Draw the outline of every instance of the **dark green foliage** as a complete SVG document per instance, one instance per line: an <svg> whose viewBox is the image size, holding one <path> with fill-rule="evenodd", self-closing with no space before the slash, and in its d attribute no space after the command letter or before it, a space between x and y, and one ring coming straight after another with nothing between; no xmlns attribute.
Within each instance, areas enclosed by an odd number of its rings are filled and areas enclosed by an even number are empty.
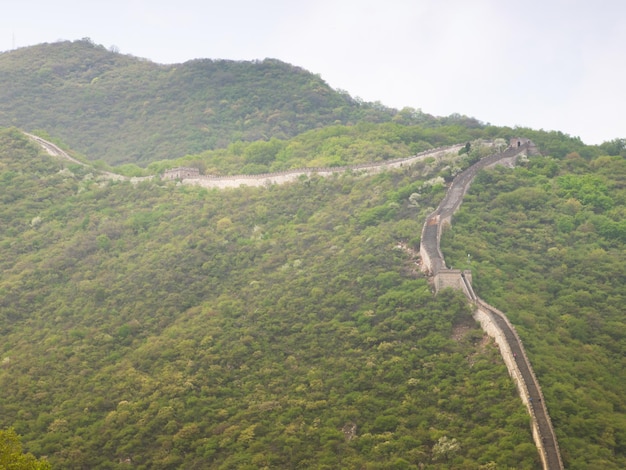
<svg viewBox="0 0 626 470"><path fill-rule="evenodd" d="M15 426L30 453L47 456L56 468L122 468L130 458L134 468L413 468L478 468L493 461L503 468L536 468L538 461L526 415L496 348L474 324L462 294L450 291L434 297L425 278L415 274L414 257L397 245L419 236L424 215L443 193L423 191L418 209L406 197L419 177L410 169L368 177L349 174L326 179L313 178L288 186L220 191L153 183L102 182L88 173L70 172L13 131L0 131L0 171L3 196L12 202L0 205L0 391L0 427ZM393 212L364 224L361 215L378 206L393 206ZM434 453L445 437L459 442L456 452ZM432 178L440 169L434 166L422 178Z"/></svg>
<svg viewBox="0 0 626 470"><path fill-rule="evenodd" d="M626 321L624 317L626 266L625 184L626 160L619 156L604 156L586 160L568 151L566 158L534 157L527 164L512 171L498 168L478 175L453 223L453 230L446 232L442 246L446 259L453 264L465 263L470 253L476 293L508 315L519 331L543 389L561 447L566 469L602 468L607 469L626 469L626 374Z"/></svg>
<svg viewBox="0 0 626 470"><path fill-rule="evenodd" d="M608 189L604 182L602 177L587 174L583 175L576 175L568 174L558 178L556 182L561 191L560 196L566 198L573 198L579 202L584 206L598 212L602 212L612 207L614 203L613 199L610 197Z"/></svg>
<svg viewBox="0 0 626 470"><path fill-rule="evenodd" d="M39 45L0 54L0 125L20 127L29 130L39 129L63 141L92 160L102 160L110 164L135 163L144 165L154 161L176 158L210 149L223 148L236 141L268 140L272 137L285 139L309 130L335 124L354 124L358 122L388 122L395 118L406 125L436 120L419 112L403 112L354 100L349 95L333 90L319 77L300 68L272 59L250 62L202 59L174 65L163 65L109 51L87 40Z"/></svg>
<svg viewBox="0 0 626 470"><path fill-rule="evenodd" d="M626 157L626 139L622 138L618 138L611 141L605 142L599 147L608 155L611 156L616 156L621 155L622 157Z"/></svg>

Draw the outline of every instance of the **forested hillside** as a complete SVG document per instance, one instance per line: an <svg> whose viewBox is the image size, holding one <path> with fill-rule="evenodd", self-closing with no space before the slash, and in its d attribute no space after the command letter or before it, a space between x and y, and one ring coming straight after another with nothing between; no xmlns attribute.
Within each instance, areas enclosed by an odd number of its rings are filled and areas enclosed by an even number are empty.
<svg viewBox="0 0 626 470"><path fill-rule="evenodd" d="M482 150L476 145L468 155L437 163L431 159L402 171L366 177L349 172L331 179L313 178L282 187L212 191L151 181L138 184L101 180L94 169L49 157L17 130L0 132L0 271L0 388L1 428L15 427L28 451L49 458L55 468L122 468L130 462L138 468L238 467L417 468L421 463L436 468L536 468L539 460L529 433L528 419L495 348L472 321L464 298L450 291L434 297L415 264L421 223L446 191L441 183L475 159ZM470 258L477 292L507 313L521 333L546 396L567 468L622 468L625 457L623 296L624 270L624 156L600 156L622 150L617 141L597 149L561 134L524 131L558 157L535 157L515 170L496 169L478 176L442 246L447 260L460 267ZM370 147L383 149L403 127L385 125L368 131ZM350 155L350 140L336 141L338 154ZM417 137L407 145L434 145L435 135L420 144ZM505 136L510 130L493 128L483 132ZM302 140L286 141L286 148Z"/></svg>
<svg viewBox="0 0 626 470"><path fill-rule="evenodd" d="M40 130L62 141L91 160L102 160L110 164L133 163L144 165L152 161L176 158L206 150L226 147L230 142L289 138L308 130L335 124L354 124L360 122L387 122L393 120L415 124L420 122L432 125L460 122L478 125L477 121L457 116L444 119L435 119L415 110L407 109L400 112L375 103L364 103L329 87L320 77L298 67L270 59L253 62L201 59L173 65L164 65L110 51L87 40L37 45L0 54L0 126L16 126L30 131Z"/></svg>
<svg viewBox="0 0 626 470"><path fill-rule="evenodd" d="M411 169L369 177L346 175L269 188L214 191L149 182L101 182L87 168L53 160L13 129L0 132L0 271L1 332L0 353L0 428L14 426L28 451L49 458L54 468L127 468L129 461L134 468L416 468L421 462L433 468L479 468L492 462L500 468L536 468L539 457L532 443L527 416L495 347L474 324L464 298L452 291L434 298L426 280L417 273L415 254L401 246L417 247L422 220L445 192L440 182L424 183L446 170L430 161Z"/></svg>
<svg viewBox="0 0 626 470"><path fill-rule="evenodd" d="M569 469L610 468L626 468L626 320L624 308L626 304L626 159L622 156L603 156L587 160L574 151L561 159L537 157L514 171L499 169L478 176L454 221L454 229L445 234L442 247L447 261L465 267L469 256L476 291L491 304L504 311L514 324L523 340L543 390L560 444L565 467Z"/></svg>

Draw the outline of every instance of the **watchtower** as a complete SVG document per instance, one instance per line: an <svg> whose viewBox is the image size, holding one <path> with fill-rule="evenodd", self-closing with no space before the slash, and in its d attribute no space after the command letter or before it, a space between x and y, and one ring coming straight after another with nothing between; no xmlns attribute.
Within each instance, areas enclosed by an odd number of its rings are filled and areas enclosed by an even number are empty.
<svg viewBox="0 0 626 470"><path fill-rule="evenodd" d="M197 178L200 176L198 168L188 167L176 167L165 171L162 177L163 180L171 180L191 178Z"/></svg>

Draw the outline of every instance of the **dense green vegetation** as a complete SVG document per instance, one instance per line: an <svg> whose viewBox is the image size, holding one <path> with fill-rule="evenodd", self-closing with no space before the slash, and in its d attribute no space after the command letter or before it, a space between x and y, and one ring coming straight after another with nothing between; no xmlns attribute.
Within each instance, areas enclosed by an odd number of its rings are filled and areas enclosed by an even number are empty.
<svg viewBox="0 0 626 470"><path fill-rule="evenodd" d="M83 40L43 45L0 54L0 125L21 127L53 138L79 158L127 175L157 174L174 165L198 166L204 174L262 173L303 167L340 166L404 157L437 146L469 142L463 154L445 161L427 160L409 168L370 177L350 172L327 179L303 178L296 184L219 192L153 181L135 184L102 180L94 168L52 159L15 129L0 129L0 431L0 455L38 465L20 446L14 427L28 452L48 458L54 468L362 468L538 468L526 414L494 346L473 323L467 303L458 292L444 292L435 297L415 266L421 223L445 193L443 183L485 154L476 139L531 138L544 153L513 170L497 169L479 174L442 245L447 261L458 267L471 261L477 293L509 316L522 336L542 386L568 469L626 468L624 296L626 141L618 138L595 148L562 133L488 126L460 115L436 119L413 109L393 110L330 89L318 76L275 60L248 62L200 60L163 66L113 52Z"/></svg>
<svg viewBox="0 0 626 470"><path fill-rule="evenodd" d="M50 159L15 130L0 131L0 335L0 428L15 427L29 452L48 457L54 468L126 468L128 459L137 468L419 468L535 468L539 461L530 436L529 420L496 349L472 321L467 304L459 293L446 292L434 298L426 280L416 272L414 257L399 242L416 249L423 219L443 195L442 184L422 184L444 169L432 161L404 171L366 177L349 174L327 179L315 178L286 186L217 192L152 182L137 184L98 181L87 168Z"/></svg>
<svg viewBox="0 0 626 470"><path fill-rule="evenodd" d="M543 389L561 447L565 466L569 469L626 469L626 320L624 316L626 268L626 159L620 155L583 158L573 151L562 158L534 157L525 165L514 170L497 169L478 175L453 223L453 229L446 233L442 245L446 259L453 264L464 265L470 253L475 288L479 296L505 312L518 329Z"/></svg>
<svg viewBox="0 0 626 470"><path fill-rule="evenodd" d="M40 130L64 142L92 160L102 160L110 164L137 163L143 166L152 161L176 158L210 149L222 148L233 142L289 138L309 130L336 124L355 124L361 122L396 122L408 124L422 123L435 126L455 123L477 126L477 121L460 116L437 119L410 108L399 111L384 107L379 103L366 103L350 97L347 93L333 90L319 77L300 68L272 59L252 62L200 59L181 64L163 65L110 51L86 39L34 46L0 54L0 126L15 126L28 130Z"/></svg>
<svg viewBox="0 0 626 470"><path fill-rule="evenodd" d="M271 59L249 62L201 59L180 64L164 65L110 51L86 39L38 45L0 54L0 126L15 126L38 133L72 149L75 157L98 162L99 166L135 164L121 170L129 174L138 174L151 163L158 162L152 169L162 169L180 158L212 173L256 173L305 166L340 165L408 155L432 146L462 142L481 137L488 138L516 135L520 132L484 125L474 119L458 115L436 118L411 108L399 110L387 108L379 103L366 103L331 88L319 77L300 68ZM538 132L522 130L551 155L563 156L574 148L585 158L590 148L564 134ZM604 154L615 155L624 152L624 139L603 143Z"/></svg>

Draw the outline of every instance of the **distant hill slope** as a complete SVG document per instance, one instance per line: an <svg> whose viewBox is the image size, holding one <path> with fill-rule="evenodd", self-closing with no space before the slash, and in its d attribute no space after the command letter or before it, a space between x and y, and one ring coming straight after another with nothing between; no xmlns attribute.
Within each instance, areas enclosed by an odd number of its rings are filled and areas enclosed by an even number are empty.
<svg viewBox="0 0 626 470"><path fill-rule="evenodd" d="M161 65L139 58L112 52L86 39L33 46L0 54L0 126L15 126L30 130L42 130L61 140L93 160L100 159L112 164L129 163L147 164L152 161L175 158L209 149L221 148L236 140L251 141L273 137L288 138L308 130L335 124L350 124L363 121L386 122L395 119L406 123L443 122L420 112L400 112L375 103L363 103L329 87L320 77L300 68L273 59L251 62L201 59L173 65Z"/></svg>

